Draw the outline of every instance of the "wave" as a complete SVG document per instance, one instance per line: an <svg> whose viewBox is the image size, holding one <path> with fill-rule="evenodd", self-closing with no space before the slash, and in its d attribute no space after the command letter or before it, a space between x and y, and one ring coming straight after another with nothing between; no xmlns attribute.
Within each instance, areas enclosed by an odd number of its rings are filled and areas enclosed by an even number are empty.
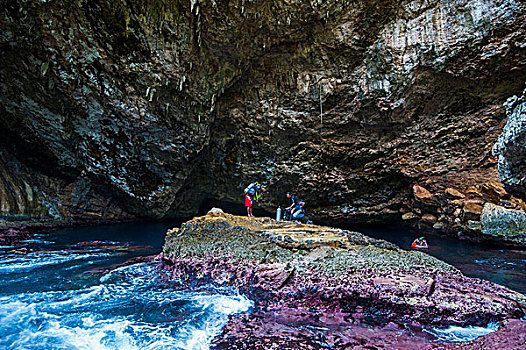
<svg viewBox="0 0 526 350"><path fill-rule="evenodd" d="M500 325L499 323L495 322L490 322L486 327L478 326L470 326L464 327L454 326L450 326L444 329L434 328L428 332L434 335L439 341L446 342L466 342L471 341L481 336L497 331Z"/></svg>
<svg viewBox="0 0 526 350"><path fill-rule="evenodd" d="M4 256L0 262L0 274L12 274L25 272L53 265L59 265L68 262L79 260L88 260L91 262L97 259L101 259L113 255L113 254L101 252L95 252L83 253L57 251L55 252L45 252L31 253L20 256Z"/></svg>
<svg viewBox="0 0 526 350"><path fill-rule="evenodd" d="M75 290L22 293L0 297L0 348L15 349L188 349L200 350L208 349L213 338L218 335L230 315L248 311L253 305L251 301L231 290L216 290L212 292L201 292L177 291L162 283L154 276L159 276L159 271L155 265L143 263L119 268L101 277L100 284Z"/></svg>

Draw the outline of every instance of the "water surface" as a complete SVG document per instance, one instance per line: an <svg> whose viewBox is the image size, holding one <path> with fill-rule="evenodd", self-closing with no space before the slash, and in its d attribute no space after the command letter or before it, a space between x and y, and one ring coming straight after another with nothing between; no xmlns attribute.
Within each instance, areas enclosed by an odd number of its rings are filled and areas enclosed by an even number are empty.
<svg viewBox="0 0 526 350"><path fill-rule="evenodd" d="M132 224L66 229L49 234L43 234L25 242L23 247L33 250L27 254L18 254L7 249L0 250L0 349L208 349L211 341L221 330L228 320L229 315L249 310L252 305L251 301L229 289L207 289L199 292L177 291L164 277L157 263L141 263L120 267L104 274L110 266L123 263L129 258L159 253L163 242L164 233L173 223L158 224Z"/></svg>
<svg viewBox="0 0 526 350"><path fill-rule="evenodd" d="M185 349L199 350L208 349L213 338L219 334L231 315L250 310L254 303L230 289L209 288L199 291L179 291L170 283L157 263L138 263L126 266L119 265L131 258L156 254L161 251L166 230L180 224L174 223L142 223L70 228L37 235L17 247L0 247L0 349ZM430 248L427 252L456 266L469 276L484 278L505 285L522 292L526 290L524 269L526 255L523 251L499 250L429 234L427 238ZM486 327L452 327L426 330L440 341L466 341L497 329L498 324L491 324ZM382 238L408 249L415 235L405 230L380 228L359 230L376 238ZM25 247L30 253L21 254Z"/></svg>
<svg viewBox="0 0 526 350"><path fill-rule="evenodd" d="M436 234L425 234L429 248L423 251L444 261L460 269L466 276L484 279L503 285L522 293L526 293L526 250L503 249L495 248L490 245L478 244ZM395 244L404 249L410 250L411 244L415 238L422 236L407 229L378 227L373 228L355 227L354 230L361 232L372 237L386 240Z"/></svg>

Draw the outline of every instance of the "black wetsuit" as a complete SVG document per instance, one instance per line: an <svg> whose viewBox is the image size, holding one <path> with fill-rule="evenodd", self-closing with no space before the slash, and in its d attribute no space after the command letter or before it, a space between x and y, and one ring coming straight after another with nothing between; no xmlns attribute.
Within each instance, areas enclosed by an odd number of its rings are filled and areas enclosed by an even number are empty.
<svg viewBox="0 0 526 350"><path fill-rule="evenodd" d="M291 213L294 208L298 205L299 201L294 195L291 195L290 199L291 201L291 205L289 205L293 208L289 209L286 209L285 212L284 219L287 220L291 220Z"/></svg>

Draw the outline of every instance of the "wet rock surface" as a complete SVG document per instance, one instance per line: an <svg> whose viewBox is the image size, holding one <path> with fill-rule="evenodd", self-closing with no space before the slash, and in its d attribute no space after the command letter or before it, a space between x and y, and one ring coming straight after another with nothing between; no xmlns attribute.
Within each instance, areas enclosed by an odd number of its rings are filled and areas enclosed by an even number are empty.
<svg viewBox="0 0 526 350"><path fill-rule="evenodd" d="M77 218L81 215L118 218L129 215L158 218L194 215L205 201L241 202L243 188L256 177L266 185L263 209L274 209L289 189L305 200L311 216L321 219L361 222L408 219L408 223L451 232L464 231L479 235L477 207L455 216L465 206L446 206L436 194L452 188L465 193L470 187L498 180L497 161L490 151L506 121L505 99L520 94L524 87L525 3L511 0L397 1L210 1L53 1L5 0L0 19L0 148L10 164L0 163L2 169L18 180L0 186L7 215ZM424 187L434 195L423 207L413 205L413 185Z"/></svg>
<svg viewBox="0 0 526 350"><path fill-rule="evenodd" d="M451 325L485 325L489 322L517 319L523 316L526 303L526 296L490 282L466 277L453 267L422 252L402 250L390 243L370 238L361 233L319 226L279 222L266 218L249 218L214 212L187 222L178 230L171 230L167 236L163 252L164 267L182 287L196 287L209 283L233 287L255 300L253 313L233 317L222 333L214 342L216 349L256 349L283 348L287 349L366 348L378 347L415 349L425 345L431 349L430 336L422 331L432 326L443 327ZM523 322L513 327L524 328Z"/></svg>

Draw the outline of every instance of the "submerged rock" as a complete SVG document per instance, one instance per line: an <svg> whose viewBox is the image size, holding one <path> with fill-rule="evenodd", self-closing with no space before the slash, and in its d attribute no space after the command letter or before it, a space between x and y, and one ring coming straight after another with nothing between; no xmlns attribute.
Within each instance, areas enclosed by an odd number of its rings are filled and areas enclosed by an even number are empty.
<svg viewBox="0 0 526 350"><path fill-rule="evenodd" d="M207 283L233 287L246 294L256 302L252 313L233 317L215 344L218 349L242 348L246 343L256 350L287 343L289 349L303 349L306 345L316 348L336 347L343 344L394 345L407 340L407 348L428 342L424 336L410 337L404 329L408 327L421 332L425 326L472 325L484 325L488 322L523 317L526 304L526 296L490 282L465 277L456 268L422 252L402 250L390 243L365 236L361 233L320 226L280 222L267 218L248 218L223 213L199 217L184 223L180 229L167 236L163 251L164 266L182 286L197 286ZM362 333L358 330L363 322L378 326L373 336L370 329ZM406 334L402 338L396 337L398 333Z"/></svg>

